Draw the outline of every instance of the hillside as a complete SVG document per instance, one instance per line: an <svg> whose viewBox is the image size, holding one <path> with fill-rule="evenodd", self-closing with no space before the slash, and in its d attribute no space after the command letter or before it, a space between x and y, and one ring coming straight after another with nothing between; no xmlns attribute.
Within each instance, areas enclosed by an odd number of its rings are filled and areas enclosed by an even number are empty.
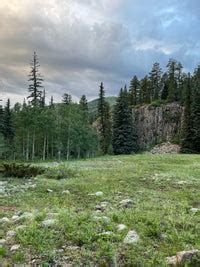
<svg viewBox="0 0 200 267"><path fill-rule="evenodd" d="M199 237L200 229L199 219L200 211L200 155L159 155L143 154L133 156L111 156L88 160L73 161L60 166L58 163L48 163L40 165L51 167L50 171L45 175L30 179L0 178L0 266L13 266L14 263L39 265L56 264L60 266L117 266L166 266L167 261L177 263L177 257L171 257L182 251L193 251L179 254L180 261L190 260L190 266L200 266L200 258L195 249L200 249ZM69 178L59 180L52 179L59 174ZM197 256L196 260L192 260L192 255ZM70 171L71 175L65 176Z"/></svg>
<svg viewBox="0 0 200 267"><path fill-rule="evenodd" d="M97 114L98 104L98 99L94 99L96 100L93 100L89 102L88 103L89 112L95 114ZM106 101L110 104L111 109L113 108L116 102L117 97L113 96L109 96L111 97L106 97Z"/></svg>

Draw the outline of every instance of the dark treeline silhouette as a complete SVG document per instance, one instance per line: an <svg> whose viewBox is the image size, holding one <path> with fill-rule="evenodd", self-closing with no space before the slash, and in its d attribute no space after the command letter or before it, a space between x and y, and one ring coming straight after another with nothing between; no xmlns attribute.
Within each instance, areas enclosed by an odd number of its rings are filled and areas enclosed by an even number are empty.
<svg viewBox="0 0 200 267"><path fill-rule="evenodd" d="M200 65L196 68L193 74L184 74L182 64L171 58L166 67L166 71L163 72L158 62L154 64L150 73L140 80L136 75L131 79L129 90L125 87L121 89L113 111L105 98L105 91L103 83L100 84L98 103L98 115L94 117L89 114L87 99L85 95L82 96L79 103L74 103L70 94L66 93L63 95L62 102L55 104L52 95L49 104L46 103L46 94L43 85L43 79L39 72L40 64L36 53L34 52L31 68L28 80L29 84L27 102L25 99L23 104L17 103L11 108L9 98L4 108L0 105L0 157L5 159L10 158L27 160L44 159L65 159L87 157L91 157L101 153L128 154L138 152L138 146L136 129L132 117L132 108L146 104L154 104L158 105L166 103L177 102L185 106L183 129L182 128L181 140L182 152L186 153L191 152L200 153Z"/></svg>

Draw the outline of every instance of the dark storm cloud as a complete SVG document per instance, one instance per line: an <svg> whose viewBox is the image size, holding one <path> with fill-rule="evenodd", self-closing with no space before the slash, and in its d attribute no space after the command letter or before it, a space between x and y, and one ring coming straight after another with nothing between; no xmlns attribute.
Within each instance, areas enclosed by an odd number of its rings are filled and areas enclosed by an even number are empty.
<svg viewBox="0 0 200 267"><path fill-rule="evenodd" d="M176 58L183 63L187 71L192 70L199 62L200 43L199 39L200 33L199 20L200 3L196 0L187 0L179 1L165 0L161 1L155 0L98 0L46 0L42 1L24 0L19 1L15 0L10 1L2 0L0 4L0 14L1 18L0 29L0 93L5 98L10 97L14 100L22 99L27 93L27 77L32 53L35 49L39 55L41 66L41 71L45 79L45 84L48 95L53 94L58 100L64 92L69 91L77 100L82 93L91 98L97 96L99 82L104 80L108 94L117 94L119 88L129 81L132 75L136 74L140 77L148 73L153 63L158 60L164 68L170 57Z"/></svg>

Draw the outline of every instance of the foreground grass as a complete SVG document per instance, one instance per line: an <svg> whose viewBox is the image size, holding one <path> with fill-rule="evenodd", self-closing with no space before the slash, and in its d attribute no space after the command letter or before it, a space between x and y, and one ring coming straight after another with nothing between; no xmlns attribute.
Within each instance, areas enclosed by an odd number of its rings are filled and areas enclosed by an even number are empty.
<svg viewBox="0 0 200 267"><path fill-rule="evenodd" d="M7 187L10 192L8 196L0 196L0 218L5 217L10 218L14 215L30 212L34 215L30 218L24 218L15 222L0 224L0 239L4 239L8 230L16 230L17 235L4 247L0 248L0 265L7 265L15 263L25 263L32 262L40 264L51 263L70 263L76 266L110 266L166 266L166 257L173 255L182 250L200 249L200 211L194 212L190 208L200 208L200 156L194 155L158 155L142 154L144 155L107 157L89 160L66 163L78 173L72 179L58 180L47 179L41 176L30 181L13 179L9 179ZM124 239L129 230L135 230L139 236L139 242L134 244L124 244ZM131 198L135 202L132 207L125 209L119 207L120 200ZM98 214L95 207L104 201L108 202L106 210ZM41 226L44 220L54 218L54 224L48 227ZM20 244L20 249L15 252L10 252L10 247L14 244ZM118 224L123 224L128 227L121 232L117 231ZM103 191L103 196L90 195L98 191ZM69 190L71 194L62 194L64 190ZM195 266L194 263L189 264L186 266ZM32 185L26 188L27 183ZM108 235L104 232L113 232Z"/></svg>

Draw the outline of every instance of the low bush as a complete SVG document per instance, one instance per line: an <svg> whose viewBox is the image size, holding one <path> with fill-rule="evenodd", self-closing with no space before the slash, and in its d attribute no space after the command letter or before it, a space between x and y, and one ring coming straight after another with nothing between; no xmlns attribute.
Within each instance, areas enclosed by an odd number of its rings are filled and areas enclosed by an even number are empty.
<svg viewBox="0 0 200 267"><path fill-rule="evenodd" d="M42 174L46 170L40 167L34 166L29 165L31 164L26 164L8 163L4 163L2 164L3 168L3 175L6 177L11 177L24 178L37 177L35 176Z"/></svg>
<svg viewBox="0 0 200 267"><path fill-rule="evenodd" d="M46 170L44 174L45 178L52 179L60 180L63 179L67 179L71 178L75 176L76 172L74 169L69 168L69 167L64 165L60 165L60 166L54 168L50 168Z"/></svg>

